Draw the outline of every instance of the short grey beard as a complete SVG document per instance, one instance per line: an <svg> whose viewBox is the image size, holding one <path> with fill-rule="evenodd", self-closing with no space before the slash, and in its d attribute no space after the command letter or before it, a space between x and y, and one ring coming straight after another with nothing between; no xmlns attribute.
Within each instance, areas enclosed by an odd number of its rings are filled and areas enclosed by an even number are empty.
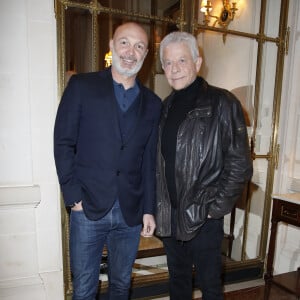
<svg viewBox="0 0 300 300"><path fill-rule="evenodd" d="M136 64L132 69L126 69L122 68L120 62L120 58L116 55L115 51L112 51L112 65L117 71L117 72L123 76L127 77L131 77L136 75L140 70L143 64L144 60L145 59L143 59Z"/></svg>

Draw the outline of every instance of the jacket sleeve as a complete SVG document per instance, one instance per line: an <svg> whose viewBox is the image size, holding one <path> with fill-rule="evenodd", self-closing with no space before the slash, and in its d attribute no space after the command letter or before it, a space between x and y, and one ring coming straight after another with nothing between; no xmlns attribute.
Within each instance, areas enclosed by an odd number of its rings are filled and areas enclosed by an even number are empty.
<svg viewBox="0 0 300 300"><path fill-rule="evenodd" d="M229 97L229 101L224 101L224 104L220 110L220 115L222 138L223 162L223 168L216 185L217 187L217 191L214 195L211 203L209 207L209 215L213 218L220 218L229 213L237 201L242 195L245 185L251 178L253 171L252 162L246 126L242 107L239 101L230 92L224 92L229 94L224 97Z"/></svg>
<svg viewBox="0 0 300 300"><path fill-rule="evenodd" d="M80 94L77 81L77 76L73 74L64 92L58 108L54 129L54 155L57 173L57 174L66 207L78 201L82 200L82 192L80 184L76 180L74 174L74 164L76 152L76 146L80 121Z"/></svg>
<svg viewBox="0 0 300 300"><path fill-rule="evenodd" d="M143 214L150 214L155 215L156 207L156 162L157 150L158 132L158 128L160 116L161 108L161 102L158 97L155 102L154 113L154 117L152 129L151 134L145 147L143 158L143 164L142 168L143 176L143 182L144 198L143 196L144 203Z"/></svg>

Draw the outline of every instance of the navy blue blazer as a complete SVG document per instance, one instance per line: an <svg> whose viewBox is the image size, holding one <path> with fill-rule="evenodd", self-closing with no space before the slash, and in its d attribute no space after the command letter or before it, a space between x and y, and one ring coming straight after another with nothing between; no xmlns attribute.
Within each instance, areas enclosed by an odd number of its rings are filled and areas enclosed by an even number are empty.
<svg viewBox="0 0 300 300"><path fill-rule="evenodd" d="M155 185L156 151L159 121L161 109L161 100L151 91L138 82L140 90L140 100L138 116L126 139L122 141L118 118L118 105L115 98L111 70L107 69L103 71L74 75L71 78L63 94L57 113L54 130L54 153L57 173L66 207L82 200L83 209L87 217L92 220L96 220L104 216L111 208L118 197L125 221L130 226L141 224L143 214L155 214Z"/></svg>

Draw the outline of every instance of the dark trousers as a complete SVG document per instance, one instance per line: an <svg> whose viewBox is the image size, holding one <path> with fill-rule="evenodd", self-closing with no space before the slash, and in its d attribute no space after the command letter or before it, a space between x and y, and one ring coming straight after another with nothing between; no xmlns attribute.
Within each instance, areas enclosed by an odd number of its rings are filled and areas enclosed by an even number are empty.
<svg viewBox="0 0 300 300"><path fill-rule="evenodd" d="M202 293L202 300L223 300L223 290L221 277L222 269L222 258L221 251L223 236L223 219L217 220L209 219L202 227L196 237L191 240L186 242L178 241L173 237L163 238L162 240L166 251L169 274L170 278L169 283L170 300L187 300L192 299L192 293L193 287L192 280L193 266L195 270L195 280Z"/></svg>

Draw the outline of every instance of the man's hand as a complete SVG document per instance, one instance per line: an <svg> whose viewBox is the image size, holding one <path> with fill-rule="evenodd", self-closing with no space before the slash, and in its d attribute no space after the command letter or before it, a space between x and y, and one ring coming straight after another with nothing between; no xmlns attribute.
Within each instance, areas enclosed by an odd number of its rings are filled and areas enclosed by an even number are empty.
<svg viewBox="0 0 300 300"><path fill-rule="evenodd" d="M155 220L154 221L154 216L149 214L144 214L143 219L143 228L141 232L141 235L144 237L149 237L153 236L154 231L156 227Z"/></svg>
<svg viewBox="0 0 300 300"><path fill-rule="evenodd" d="M74 205L71 209L71 210L76 211L81 211L83 209L82 206L82 201L79 202L74 204Z"/></svg>

